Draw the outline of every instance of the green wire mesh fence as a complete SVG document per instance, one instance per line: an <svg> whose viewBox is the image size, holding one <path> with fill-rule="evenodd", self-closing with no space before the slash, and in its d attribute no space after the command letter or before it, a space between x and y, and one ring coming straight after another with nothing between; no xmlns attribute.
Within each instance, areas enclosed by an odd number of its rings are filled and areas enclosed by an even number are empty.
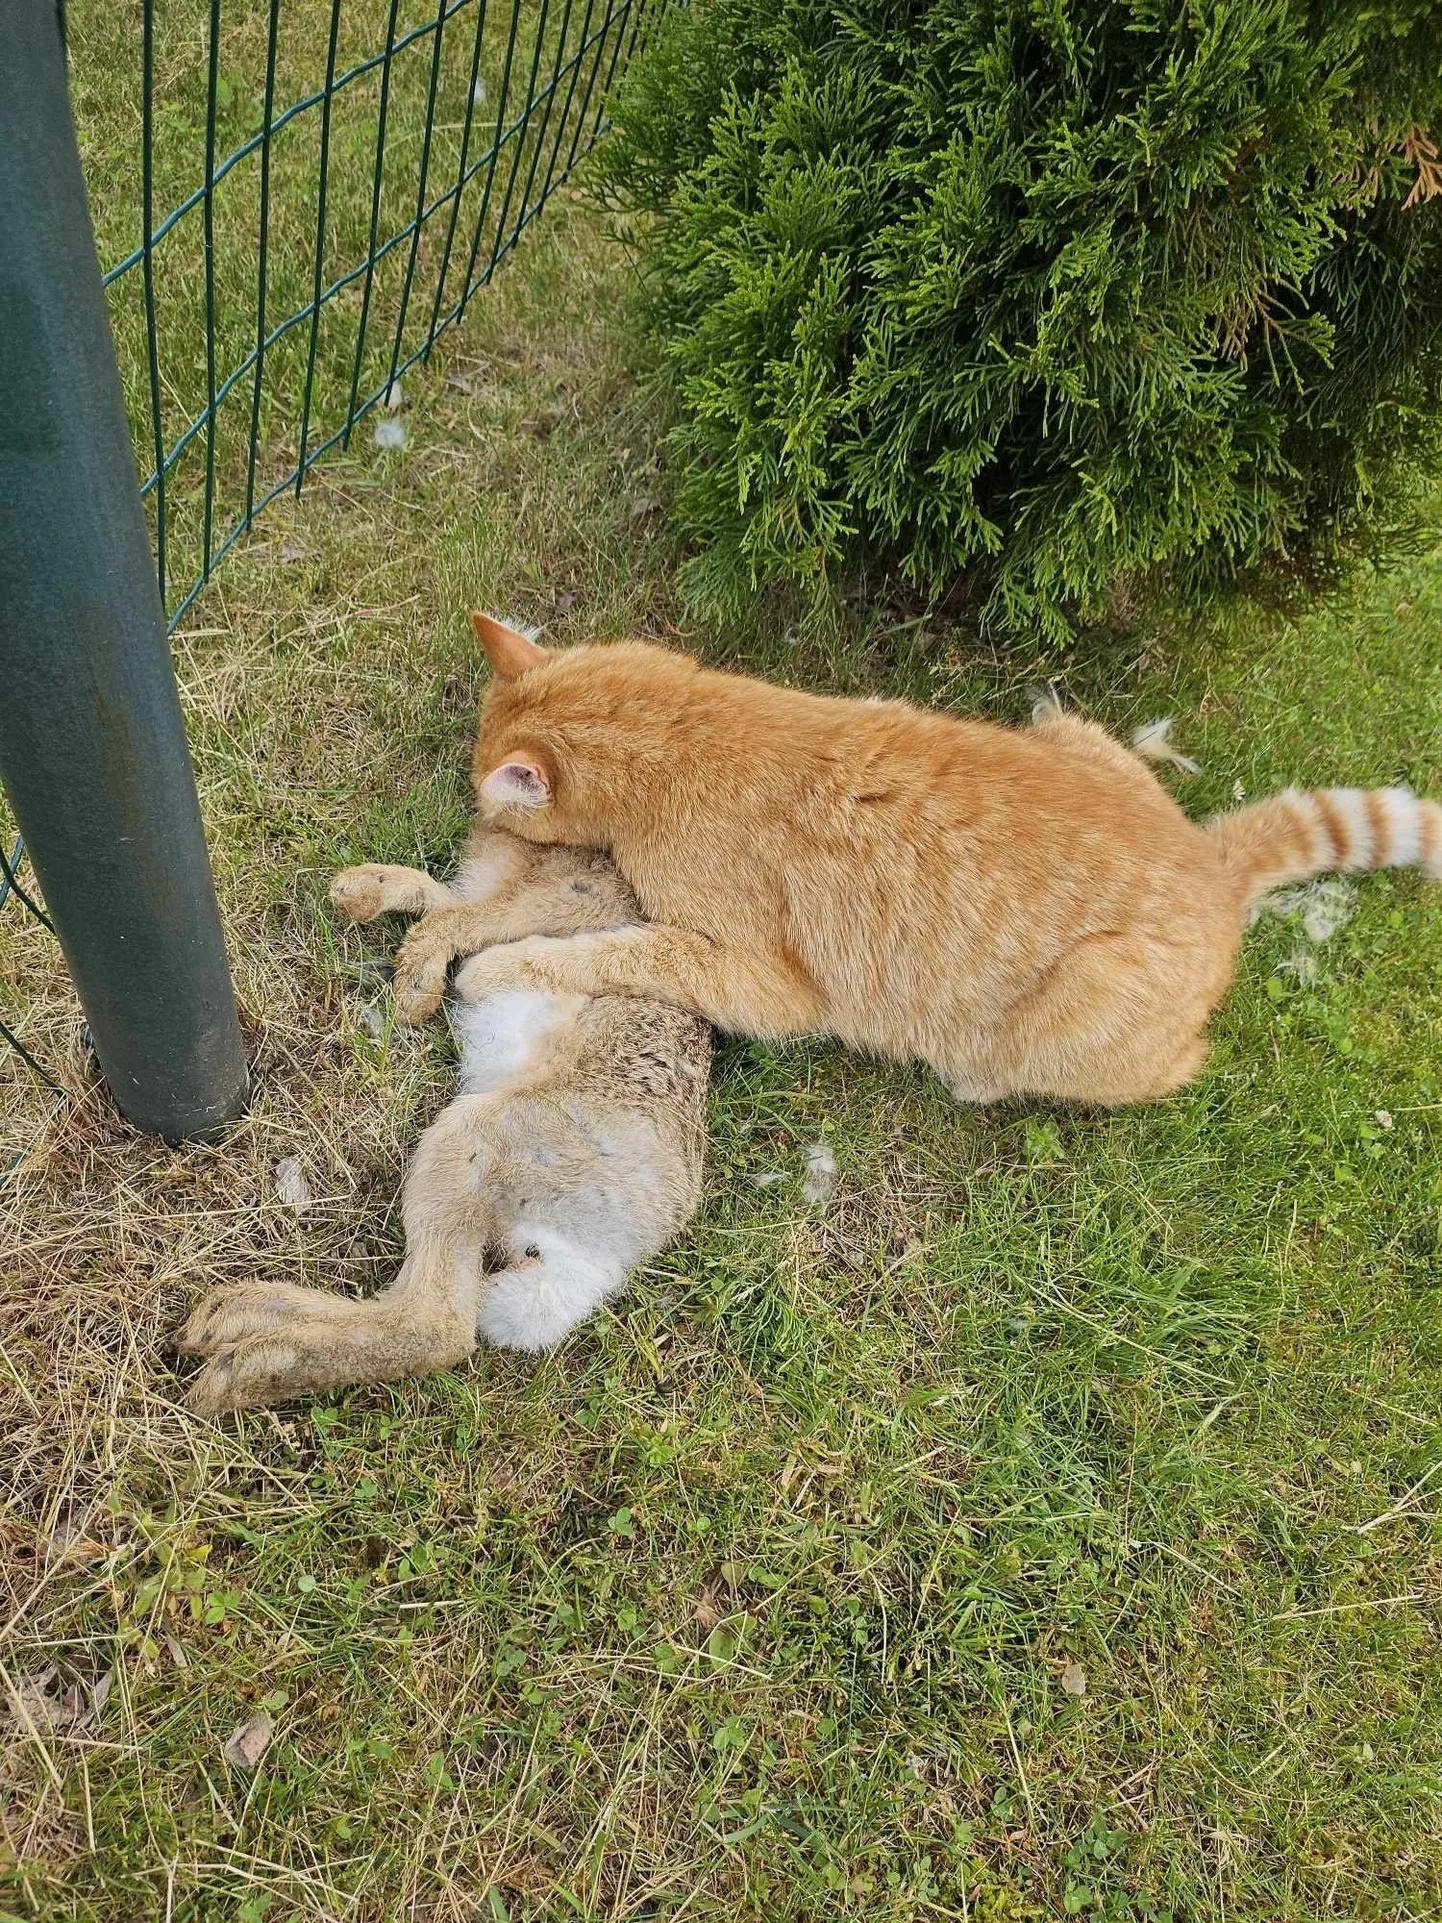
<svg viewBox="0 0 1442 1923"><path fill-rule="evenodd" d="M164 606L173 631L226 553L277 496L302 490L309 470L335 448L347 449L369 415L377 445L400 444L400 381L465 310L604 130L608 94L666 0L314 0L135 0L69 17L72 93L104 276ZM19 839L0 858L0 906L46 919L24 879ZM0 1020L0 1034L32 1073L57 1084L11 1026Z"/></svg>
<svg viewBox="0 0 1442 1923"><path fill-rule="evenodd" d="M0 847L0 910L4 909L6 903L13 896L20 909L53 934L53 925L43 908L29 892L20 879L20 869L24 853L24 840L17 835L8 855ZM42 1064L5 1022L0 1019L0 1038L7 1042L14 1053L46 1087L58 1096L61 1092L60 1087Z"/></svg>

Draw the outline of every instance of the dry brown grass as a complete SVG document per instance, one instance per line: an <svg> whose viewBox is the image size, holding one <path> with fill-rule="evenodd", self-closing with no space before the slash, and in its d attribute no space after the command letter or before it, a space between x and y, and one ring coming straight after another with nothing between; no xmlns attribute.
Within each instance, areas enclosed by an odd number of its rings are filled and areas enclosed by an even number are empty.
<svg viewBox="0 0 1442 1923"><path fill-rule="evenodd" d="M58 1099L10 1050L0 1050L0 1163L16 1163L0 1187L0 1428L8 1439L0 1475L1 1583L12 1679L20 1645L31 1675L45 1646L48 1598L58 1584L74 1608L77 1566L94 1566L97 1587L115 1589L138 1550L110 1513L136 1468L163 1477L178 1528L203 1489L257 1467L242 1435L222 1436L181 1413L166 1356L171 1333L202 1286L262 1274L363 1291L387 1280L400 1247L396 1203L403 1166L419 1128L445 1097L452 1069L443 1036L391 1027L383 943L336 929L323 898L332 871L364 855L445 864L466 818L465 743L476 709L480 673L464 612L473 601L502 606L563 632L663 621L670 594L645 565L645 524L628 509L640 486L645 411L587 300L597 280L616 291L618 272L591 225L557 216L512 304L500 283L460 340L445 339L426 380L412 380L404 454L361 450L318 471L301 505L279 505L217 580L174 645L255 1085L250 1111L221 1144L168 1147L131 1129L114 1110L81 1039L82 1017L52 937L13 903L0 920L5 1016L64 1091ZM29 1730L33 1805L10 1809L5 1825L21 1857L44 1848L57 1777L47 1730ZM542 346L529 339L523 319L557 275L574 301ZM275 1164L298 1153L315 1198L300 1216L275 1194ZM564 487L547 441L565 424Z"/></svg>

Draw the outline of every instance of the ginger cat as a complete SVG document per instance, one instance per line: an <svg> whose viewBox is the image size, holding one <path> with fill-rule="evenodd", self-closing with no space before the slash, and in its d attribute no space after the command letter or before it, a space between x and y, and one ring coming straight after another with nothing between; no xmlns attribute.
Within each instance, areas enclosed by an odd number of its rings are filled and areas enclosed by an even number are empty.
<svg viewBox="0 0 1442 1923"><path fill-rule="evenodd" d="M1110 1106L1159 1098L1192 1078L1204 1062L1206 1022L1229 984L1248 909L1268 888L1327 870L1416 865L1442 878L1442 810L1402 789L1289 791L1199 827L1185 816L1145 763L1098 727L1042 703L1030 729L1011 730L891 702L824 698L702 668L693 658L634 641L551 652L486 616L471 617L494 671L476 752L475 782L494 819L535 843L571 843L608 851L654 925L511 943L468 964L488 992L525 987L667 998L731 1031L769 1038L819 1031L890 1058L920 1058L968 1102L1022 1093ZM397 958L397 1007L422 1019L440 996L450 955L472 945L463 918L455 927L421 923Z"/></svg>
<svg viewBox="0 0 1442 1923"><path fill-rule="evenodd" d="M188 1391L190 1408L211 1415L357 1382L379 1381L454 1366L472 1351L478 1332L494 1344L535 1351L550 1348L623 1285L630 1268L656 1254L692 1214L700 1195L710 1038L706 1024L672 1004L524 988L495 995L473 985L467 965L458 970L451 1019L460 1047L460 1093L424 1134L408 1172L402 1201L408 1254L391 1288L363 1301L288 1283L259 1282L213 1291L190 1316L177 1347L210 1358ZM481 825L472 833L454 882L445 886L417 869L378 865L344 869L331 886L334 905L356 922L390 912L422 914L419 930L443 928L463 916L469 943L625 927L637 918L635 899L603 856L576 849L538 847Z"/></svg>

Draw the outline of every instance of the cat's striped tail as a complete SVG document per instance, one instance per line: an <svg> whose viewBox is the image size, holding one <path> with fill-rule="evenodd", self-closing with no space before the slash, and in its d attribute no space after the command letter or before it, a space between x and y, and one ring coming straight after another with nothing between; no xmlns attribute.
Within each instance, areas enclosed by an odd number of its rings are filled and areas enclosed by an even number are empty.
<svg viewBox="0 0 1442 1923"><path fill-rule="evenodd" d="M1210 821L1208 828L1237 887L1242 907L1249 907L1271 888L1324 873L1415 866L1442 881L1442 807L1403 788L1371 789L1332 788L1307 791L1290 789Z"/></svg>

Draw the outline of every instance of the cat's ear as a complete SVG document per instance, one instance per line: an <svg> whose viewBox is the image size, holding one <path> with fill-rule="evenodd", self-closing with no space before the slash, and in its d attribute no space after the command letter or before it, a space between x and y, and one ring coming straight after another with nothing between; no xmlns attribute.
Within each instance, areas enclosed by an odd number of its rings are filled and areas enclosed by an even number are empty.
<svg viewBox="0 0 1442 1923"><path fill-rule="evenodd" d="M546 659L544 651L524 633L480 611L473 611L470 616L472 626L494 673L502 679L515 679Z"/></svg>
<svg viewBox="0 0 1442 1923"><path fill-rule="evenodd" d="M545 770L535 761L513 759L505 762L490 771L480 783L478 794L492 806L523 810L531 810L546 806L551 798L551 786Z"/></svg>

